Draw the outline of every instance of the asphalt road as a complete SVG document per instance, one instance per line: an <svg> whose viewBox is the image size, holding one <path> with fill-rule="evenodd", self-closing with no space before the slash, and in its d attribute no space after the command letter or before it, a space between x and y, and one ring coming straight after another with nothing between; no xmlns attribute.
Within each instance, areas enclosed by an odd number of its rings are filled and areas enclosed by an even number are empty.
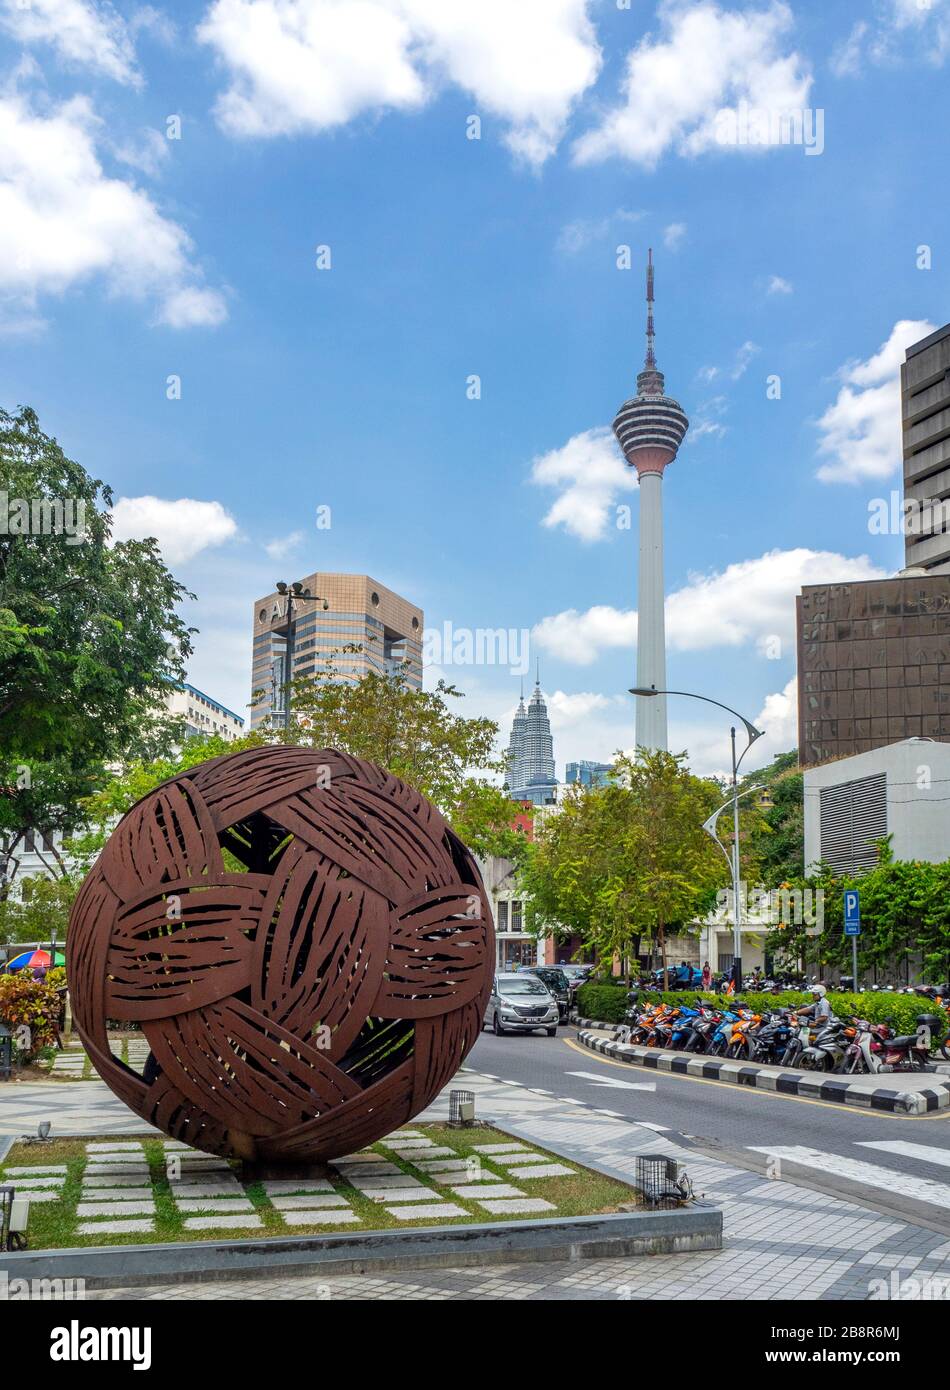
<svg viewBox="0 0 950 1390"><path fill-rule="evenodd" d="M486 1030L465 1063L473 1070L570 1099L638 1121L663 1127L709 1153L754 1161L753 1150L804 1147L828 1156L815 1176L819 1186L822 1171L847 1177L853 1164L872 1164L921 1183L921 1190L933 1182L946 1189L950 1211L950 1111L939 1111L934 1118L899 1117L759 1091L716 1082L653 1072L601 1058L576 1044L574 1027L561 1027L553 1040L542 1034L496 1037ZM921 1146L912 1151L896 1152L868 1146L894 1143Z"/></svg>

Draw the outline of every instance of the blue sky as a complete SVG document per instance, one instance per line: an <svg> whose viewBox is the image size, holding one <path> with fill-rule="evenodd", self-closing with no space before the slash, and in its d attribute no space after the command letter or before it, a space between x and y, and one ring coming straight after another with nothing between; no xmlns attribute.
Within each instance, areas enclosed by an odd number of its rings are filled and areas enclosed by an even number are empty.
<svg viewBox="0 0 950 1390"><path fill-rule="evenodd" d="M200 596L187 615L200 630L189 679L238 711L249 699L251 602L274 584L318 569L365 571L424 606L428 628L528 630L553 712L556 760L606 756L633 741L637 491L606 430L643 360L643 262L652 245L657 269L657 358L693 427L665 482L669 680L759 716L770 732L761 757L794 745L794 595L803 582L893 573L902 563L902 538L868 533L868 502L900 486L897 368L906 344L949 319L945 189L950 0L730 4L596 0L221 0L162 7L75 0L0 0L0 402L32 404L69 453L116 489L120 534L157 534L172 569ZM723 768L728 730L700 704L673 703L670 738L703 772ZM473 712L510 720L519 685L506 666L444 666ZM790 143L730 143L729 111L756 121L801 111L815 151ZM316 507L331 507L331 529L316 529ZM330 247L330 269L317 269L316 247ZM631 529L617 528L618 507L630 507ZM632 269L618 268L618 248L630 247Z"/></svg>

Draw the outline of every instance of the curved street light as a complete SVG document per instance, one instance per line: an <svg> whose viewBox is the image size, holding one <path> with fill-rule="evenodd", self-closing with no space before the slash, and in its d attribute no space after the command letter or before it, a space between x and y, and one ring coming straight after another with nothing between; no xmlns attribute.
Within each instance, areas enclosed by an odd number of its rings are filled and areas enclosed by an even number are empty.
<svg viewBox="0 0 950 1390"><path fill-rule="evenodd" d="M709 703L731 714L744 725L747 735L747 745L738 757L736 753L736 725L731 726L732 796L703 824L703 829L714 839L729 861L729 855L716 833L716 823L721 812L731 803L733 810L733 845L730 865L733 883L734 953L732 975L737 994L741 989L742 983L740 900L739 797L759 788L751 789L739 794L737 777L739 766L751 747L764 733L737 711L719 701L694 692L663 690L652 687L634 687L628 692L635 696L647 697L676 695Z"/></svg>

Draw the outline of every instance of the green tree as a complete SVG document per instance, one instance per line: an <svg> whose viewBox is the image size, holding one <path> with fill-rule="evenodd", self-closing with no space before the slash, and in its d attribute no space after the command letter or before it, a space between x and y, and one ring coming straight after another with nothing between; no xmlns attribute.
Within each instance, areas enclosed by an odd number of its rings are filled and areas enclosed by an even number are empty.
<svg viewBox="0 0 950 1390"><path fill-rule="evenodd" d="M602 962L638 955L644 935L657 942L666 972L666 937L670 928L681 928L712 907L717 889L726 879L726 863L701 827L722 796L718 784L692 776L685 764L685 756L643 749L635 759L618 753L610 786L580 789L568 798L560 814L545 824L528 852L520 877L532 929L544 932L566 929L581 936L585 948L593 949Z"/></svg>
<svg viewBox="0 0 950 1390"><path fill-rule="evenodd" d="M765 786L773 803L768 808L759 808L749 827L749 847L760 886L770 889L778 888L787 881L801 879L804 874L804 796L803 775L799 769L797 749L775 756L767 767L748 774L740 783L740 789L756 786Z"/></svg>
<svg viewBox="0 0 950 1390"><path fill-rule="evenodd" d="M86 864L99 852L111 822L163 781L213 757L276 742L339 750L377 763L425 794L442 812L465 843L476 853L519 858L526 838L512 827L520 810L487 775L501 766L493 751L499 726L487 718L466 718L454 712L448 701L462 699L462 693L443 681L431 692L416 690L398 673L383 675L371 672L358 681L332 679L332 666L318 678L295 681L290 728L263 728L231 742L212 735L186 739L178 752L162 758L132 760L85 803L90 832L72 842L71 849Z"/></svg>
<svg viewBox="0 0 950 1390"><path fill-rule="evenodd" d="M22 408L15 416L0 410L0 479L5 527L0 537L0 835L8 854L30 827L50 838L55 830L68 833L82 822L81 802L103 776L105 764L130 752L153 752L172 732L161 711L166 682L183 678L190 634L175 609L187 592L166 569L153 540L111 543L110 488L66 456L57 442L42 432L34 411Z"/></svg>

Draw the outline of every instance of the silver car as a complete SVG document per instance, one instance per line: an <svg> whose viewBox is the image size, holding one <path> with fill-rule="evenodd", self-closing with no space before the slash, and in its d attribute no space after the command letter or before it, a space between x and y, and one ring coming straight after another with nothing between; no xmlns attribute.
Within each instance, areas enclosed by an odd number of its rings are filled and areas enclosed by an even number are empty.
<svg viewBox="0 0 950 1390"><path fill-rule="evenodd" d="M544 1029L549 1036L555 1036L559 1018L557 1001L538 977L527 973L509 973L496 976L482 1026L490 1025L497 1036L511 1032L528 1032Z"/></svg>

